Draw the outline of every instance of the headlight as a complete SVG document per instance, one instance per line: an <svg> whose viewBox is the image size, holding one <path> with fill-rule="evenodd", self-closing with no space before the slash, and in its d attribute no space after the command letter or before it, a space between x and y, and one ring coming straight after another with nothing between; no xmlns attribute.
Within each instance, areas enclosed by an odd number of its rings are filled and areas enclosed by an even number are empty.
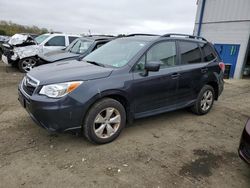
<svg viewBox="0 0 250 188"><path fill-rule="evenodd" d="M81 85L84 82L82 81L75 81L71 82L68 82L55 84L47 85L43 86L39 93L39 94L49 96L47 97L55 98L59 98L64 96L71 92Z"/></svg>

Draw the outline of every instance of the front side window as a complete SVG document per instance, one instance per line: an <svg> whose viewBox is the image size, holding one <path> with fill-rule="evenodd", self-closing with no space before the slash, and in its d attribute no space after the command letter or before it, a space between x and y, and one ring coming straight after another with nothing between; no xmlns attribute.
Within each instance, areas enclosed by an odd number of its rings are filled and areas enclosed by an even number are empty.
<svg viewBox="0 0 250 188"><path fill-rule="evenodd" d="M147 52L146 59L147 62L154 61L159 61L162 63L161 68L165 67L169 67L177 65L176 64L176 47L175 42L170 41L172 42L167 41L169 42L162 42L155 45Z"/></svg>
<svg viewBox="0 0 250 188"><path fill-rule="evenodd" d="M134 70L137 71L142 72L140 71L144 71L145 67L146 59L146 55L143 55L143 56L136 65Z"/></svg>
<svg viewBox="0 0 250 188"><path fill-rule="evenodd" d="M63 36L56 36L52 38L44 45L47 46L65 46L65 37Z"/></svg>
<svg viewBox="0 0 250 188"><path fill-rule="evenodd" d="M150 48L146 54L140 59L135 68L135 71L143 71L145 66L146 61L147 62L156 61L161 62L161 68L171 67L176 65L176 46L175 42L169 41L165 42L162 42L157 44Z"/></svg>
<svg viewBox="0 0 250 188"><path fill-rule="evenodd" d="M98 63L102 63L100 64L116 67L121 67L125 65L143 48L147 43L146 41L134 40L132 40L128 38L120 38L122 39L117 39L110 42L99 48L84 58L85 61L95 62Z"/></svg>
<svg viewBox="0 0 250 188"><path fill-rule="evenodd" d="M182 64L186 64L201 63L202 61L202 59L201 52L197 43L192 42L180 41L179 44L180 51L181 57L181 62Z"/></svg>
<svg viewBox="0 0 250 188"><path fill-rule="evenodd" d="M78 40L72 47L69 51L73 53L80 54L82 54L87 51L93 42L92 41L84 40Z"/></svg>
<svg viewBox="0 0 250 188"><path fill-rule="evenodd" d="M200 44L202 52L203 52L204 58L204 62L208 62L212 61L216 58L213 52L213 50L211 46L207 43L205 44Z"/></svg>

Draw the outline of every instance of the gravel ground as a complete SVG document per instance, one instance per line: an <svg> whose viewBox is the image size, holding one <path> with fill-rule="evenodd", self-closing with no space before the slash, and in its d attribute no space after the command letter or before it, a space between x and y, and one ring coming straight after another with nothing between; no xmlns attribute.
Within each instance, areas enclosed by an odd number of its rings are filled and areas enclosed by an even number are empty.
<svg viewBox="0 0 250 188"><path fill-rule="evenodd" d="M178 187L231 187L250 188L250 168L240 160L237 154L237 149L242 130L250 114L250 80L236 80L226 81L224 93L215 104L210 113L204 116L197 116L185 110L181 110L156 116L135 121L133 125L126 128L117 140L109 144L99 146L91 144L82 137L69 134L52 135L45 130L37 126L30 118L26 111L22 108L17 99L17 86L23 75L13 68L5 66L1 61L0 69L0 187L78 187Z"/></svg>

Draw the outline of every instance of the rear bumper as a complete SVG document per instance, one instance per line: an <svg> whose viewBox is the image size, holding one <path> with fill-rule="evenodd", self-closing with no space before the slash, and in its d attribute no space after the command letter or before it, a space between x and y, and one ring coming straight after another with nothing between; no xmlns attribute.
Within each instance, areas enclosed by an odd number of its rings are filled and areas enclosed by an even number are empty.
<svg viewBox="0 0 250 188"><path fill-rule="evenodd" d="M247 163L248 164L250 164L250 121L249 119L243 131L241 138L239 147L238 152L239 155L241 159Z"/></svg>

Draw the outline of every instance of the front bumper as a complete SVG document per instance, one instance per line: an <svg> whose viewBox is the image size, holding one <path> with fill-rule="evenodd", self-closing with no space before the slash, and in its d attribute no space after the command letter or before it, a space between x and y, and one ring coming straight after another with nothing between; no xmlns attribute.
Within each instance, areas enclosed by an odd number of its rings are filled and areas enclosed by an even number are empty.
<svg viewBox="0 0 250 188"><path fill-rule="evenodd" d="M241 137L240 144L238 151L238 153L241 159L245 161L248 164L250 164L250 119L249 119L244 129Z"/></svg>
<svg viewBox="0 0 250 188"><path fill-rule="evenodd" d="M73 132L77 132L81 131L82 124L84 115L84 105L80 103L68 96L66 96L60 99L51 99L44 96L28 96L23 90L20 84L18 91L18 99L22 106L24 107L36 124L52 132L64 132L68 131Z"/></svg>

